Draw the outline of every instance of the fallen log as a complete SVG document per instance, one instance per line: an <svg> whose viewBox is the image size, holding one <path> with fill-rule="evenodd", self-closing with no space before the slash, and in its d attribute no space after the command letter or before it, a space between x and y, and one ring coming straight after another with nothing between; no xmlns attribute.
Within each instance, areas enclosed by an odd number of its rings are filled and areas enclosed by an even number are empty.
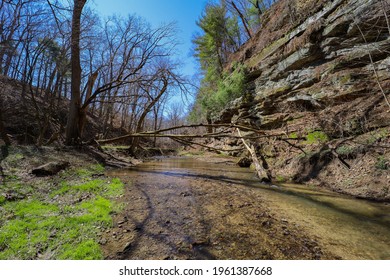
<svg viewBox="0 0 390 280"><path fill-rule="evenodd" d="M267 183L271 182L271 177L259 161L255 149L253 145L248 145L245 140L242 136L240 131L238 127L237 130L238 134L241 139L242 142L246 148L249 152L252 158L253 163L255 167L257 175L259 178L261 182L265 182Z"/></svg>

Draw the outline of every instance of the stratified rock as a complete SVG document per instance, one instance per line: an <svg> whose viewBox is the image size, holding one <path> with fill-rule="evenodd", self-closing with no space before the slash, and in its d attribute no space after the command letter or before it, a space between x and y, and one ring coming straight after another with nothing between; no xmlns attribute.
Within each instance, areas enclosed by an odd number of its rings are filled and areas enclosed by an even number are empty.
<svg viewBox="0 0 390 280"><path fill-rule="evenodd" d="M33 174L37 176L51 176L56 174L62 170L63 170L69 167L70 166L70 162L66 162L62 161L64 162L50 162L33 169L31 172Z"/></svg>

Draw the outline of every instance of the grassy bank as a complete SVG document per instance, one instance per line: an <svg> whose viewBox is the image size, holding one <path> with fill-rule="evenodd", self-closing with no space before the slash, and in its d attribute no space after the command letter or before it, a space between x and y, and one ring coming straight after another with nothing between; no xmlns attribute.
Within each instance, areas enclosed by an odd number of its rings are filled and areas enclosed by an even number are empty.
<svg viewBox="0 0 390 280"><path fill-rule="evenodd" d="M104 167L95 163L77 162L69 169L61 172L56 176L40 178L29 177L28 173L23 173L28 165L18 166L18 162L26 159L27 155L19 150L17 152L11 151L3 160L2 165L7 167L3 170L1 185L0 198L0 259L102 259L103 255L99 245L102 233L112 225L112 215L122 207L114 200L123 194L124 187L119 179L104 177ZM33 154L28 160L37 161L42 155L37 156Z"/></svg>

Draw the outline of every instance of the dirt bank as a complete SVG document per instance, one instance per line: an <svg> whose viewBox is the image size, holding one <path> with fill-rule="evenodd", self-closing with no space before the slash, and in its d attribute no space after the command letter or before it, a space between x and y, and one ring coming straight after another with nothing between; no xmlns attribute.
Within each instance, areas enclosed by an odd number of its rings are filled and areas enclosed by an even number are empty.
<svg viewBox="0 0 390 280"><path fill-rule="evenodd" d="M113 201L123 193L123 185L119 180L105 177L103 173L104 169L96 160L81 150L49 147L19 146L1 146L0 157L0 259L44 259L102 259L103 255L99 244L101 233L112 225L111 214L121 208ZM61 171L55 168L50 168L36 175L32 174L31 170L39 166L46 167L58 166L65 169ZM59 161L67 163L58 165L54 164ZM60 171L56 174L50 173Z"/></svg>

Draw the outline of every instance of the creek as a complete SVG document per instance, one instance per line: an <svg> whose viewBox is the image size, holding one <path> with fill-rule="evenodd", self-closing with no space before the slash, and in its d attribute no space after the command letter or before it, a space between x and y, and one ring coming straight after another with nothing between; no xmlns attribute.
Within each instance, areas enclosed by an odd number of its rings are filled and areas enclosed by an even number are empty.
<svg viewBox="0 0 390 280"><path fill-rule="evenodd" d="M119 177L123 180L143 182L143 187L158 181L157 189L170 188L171 192L155 196L162 198L165 194L168 202L170 196L180 193L197 192L196 188L202 188L207 190L218 189L222 192L227 191L234 186L237 194L247 195L247 201L251 202L252 208L256 206L253 201L260 198L262 202L278 220L285 221L303 230L307 236L318 241L319 246L324 250L342 259L390 259L390 205L386 203L377 203L354 198L332 192L318 187L288 184L284 185L266 185L259 183L254 174L251 170L238 167L232 163L220 158L211 163L209 159L198 159L182 157L175 157L171 158L163 158L144 163L131 169L111 171L110 175ZM203 199L210 200L214 199L203 194L188 202L177 215L177 219L190 219L179 217L186 212L185 208L195 203L197 208L201 207ZM218 199L228 200L232 198L222 198L218 194L214 196L216 206L219 202ZM180 195L174 204L179 205L181 200L186 199L185 195ZM233 207L234 202L227 202L226 207ZM153 199L149 199L149 203L153 203ZM198 214L186 213L190 216ZM250 231L251 227L243 228ZM142 259L146 256L137 255ZM166 209L172 209L167 204ZM209 212L213 206L208 206ZM252 258L250 254L245 258ZM163 206L160 211L165 211ZM155 216L159 211L154 211ZM161 205L161 201L155 203ZM246 200L245 195L242 200Z"/></svg>

